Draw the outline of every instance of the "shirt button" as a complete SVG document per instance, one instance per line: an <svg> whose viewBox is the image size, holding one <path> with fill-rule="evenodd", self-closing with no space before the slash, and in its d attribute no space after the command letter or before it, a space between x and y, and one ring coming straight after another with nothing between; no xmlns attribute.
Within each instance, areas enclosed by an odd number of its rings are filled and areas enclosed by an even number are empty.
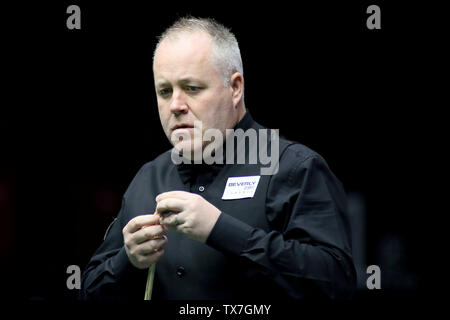
<svg viewBox="0 0 450 320"><path fill-rule="evenodd" d="M205 186L200 186L199 189L200 192L203 192L205 188L203 187Z"/></svg>
<svg viewBox="0 0 450 320"><path fill-rule="evenodd" d="M177 269L176 273L179 278L180 276L180 278L184 276L185 272L185 268L181 266L180 265Z"/></svg>

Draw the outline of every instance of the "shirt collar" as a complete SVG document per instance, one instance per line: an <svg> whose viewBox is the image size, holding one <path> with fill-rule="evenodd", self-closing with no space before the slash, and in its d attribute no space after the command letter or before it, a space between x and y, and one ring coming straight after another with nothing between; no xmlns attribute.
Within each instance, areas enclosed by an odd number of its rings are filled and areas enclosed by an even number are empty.
<svg viewBox="0 0 450 320"><path fill-rule="evenodd" d="M255 122L252 117L248 110L246 110L246 112L244 116L237 124L234 128L235 130L238 129L243 129L244 131L252 127L255 123Z"/></svg>

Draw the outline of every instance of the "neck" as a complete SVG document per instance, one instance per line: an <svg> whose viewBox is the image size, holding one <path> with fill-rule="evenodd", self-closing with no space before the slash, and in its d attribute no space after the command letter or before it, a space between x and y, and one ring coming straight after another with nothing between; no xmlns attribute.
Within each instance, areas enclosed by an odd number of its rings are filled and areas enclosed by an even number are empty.
<svg viewBox="0 0 450 320"><path fill-rule="evenodd" d="M247 111L244 104L242 103L241 102L238 106L238 111L236 119L235 124L236 125L242 120L245 115Z"/></svg>

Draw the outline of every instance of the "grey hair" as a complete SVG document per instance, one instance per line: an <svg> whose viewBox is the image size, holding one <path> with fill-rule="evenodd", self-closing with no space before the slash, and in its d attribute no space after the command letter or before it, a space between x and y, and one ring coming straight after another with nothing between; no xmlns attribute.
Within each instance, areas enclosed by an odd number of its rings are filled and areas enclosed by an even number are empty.
<svg viewBox="0 0 450 320"><path fill-rule="evenodd" d="M231 75L236 72L243 74L243 66L239 46L235 36L228 28L211 18L197 18L189 16L177 20L158 37L158 41L153 56L154 59L156 51L163 40L169 37L175 36L182 32L188 32L203 31L210 35L212 40L213 60L221 73L223 74L225 86L229 86Z"/></svg>

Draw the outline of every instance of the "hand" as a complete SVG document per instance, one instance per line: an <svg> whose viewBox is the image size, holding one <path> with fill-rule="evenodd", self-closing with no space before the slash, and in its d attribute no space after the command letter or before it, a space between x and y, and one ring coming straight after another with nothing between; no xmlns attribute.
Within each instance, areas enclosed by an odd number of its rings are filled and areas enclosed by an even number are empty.
<svg viewBox="0 0 450 320"><path fill-rule="evenodd" d="M136 267L140 269L144 269L157 262L164 254L164 246L168 241L165 235L168 231L167 227L160 225L159 221L160 217L156 214L151 215L144 215L138 216L129 221L127 225L122 229L126 253L131 263Z"/></svg>
<svg viewBox="0 0 450 320"><path fill-rule="evenodd" d="M205 243L220 215L221 211L199 195L183 191L171 191L165 193L159 194L156 198L157 205L156 210L160 216L160 223L174 230L182 233L194 240Z"/></svg>

